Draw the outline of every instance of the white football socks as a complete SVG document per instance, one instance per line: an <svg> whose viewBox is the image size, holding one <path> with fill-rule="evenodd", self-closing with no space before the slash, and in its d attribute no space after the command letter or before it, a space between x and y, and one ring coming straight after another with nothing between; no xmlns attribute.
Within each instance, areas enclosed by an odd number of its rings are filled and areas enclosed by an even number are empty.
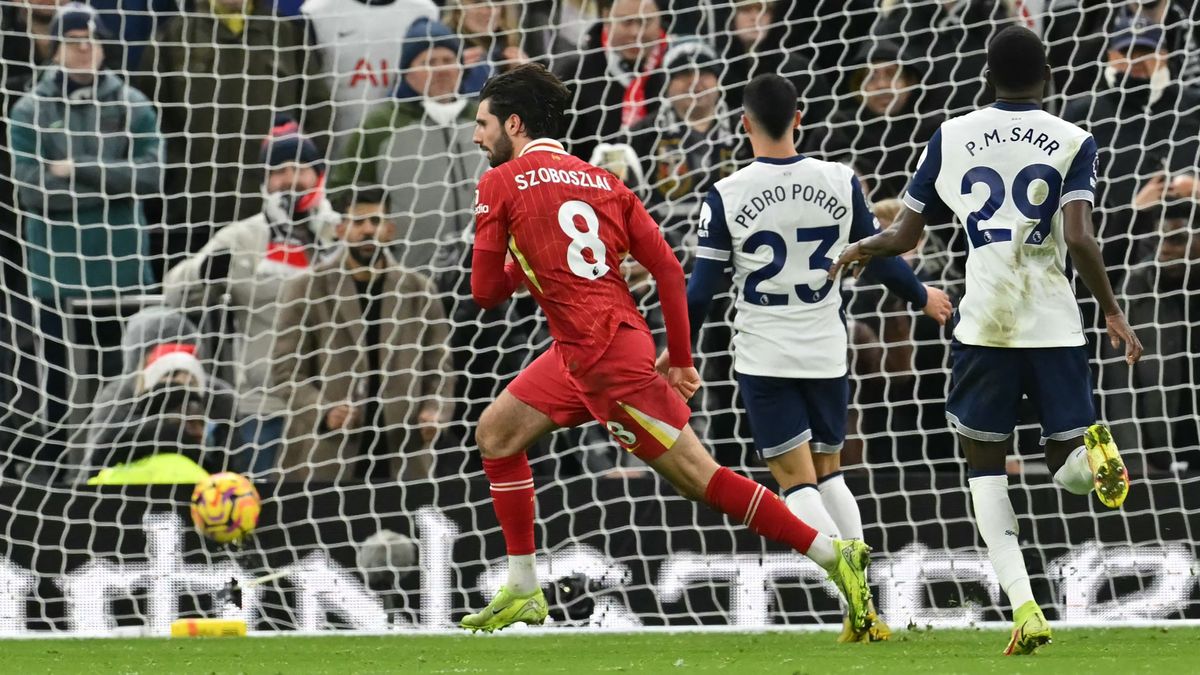
<svg viewBox="0 0 1200 675"><path fill-rule="evenodd" d="M805 555L822 567L827 570L832 570L836 564L838 559L836 550L834 547L832 538L818 531L817 535L807 551Z"/></svg>
<svg viewBox="0 0 1200 675"><path fill-rule="evenodd" d="M818 486L819 491L826 510L833 520L841 539L863 539L863 527L858 503L847 485L841 472L837 472L821 480Z"/></svg>
<svg viewBox="0 0 1200 675"><path fill-rule="evenodd" d="M536 573L535 554L526 555L508 555L508 578L506 586L508 590L520 596L526 596L531 594L539 588Z"/></svg>
<svg viewBox="0 0 1200 675"><path fill-rule="evenodd" d="M825 507L821 495L815 485L804 485L793 489L784 497L788 508L795 516L823 534L835 539L840 538L838 529L833 519Z"/></svg>
<svg viewBox="0 0 1200 675"><path fill-rule="evenodd" d="M978 529L987 547L989 556L1001 587L1005 592L1014 610L1034 599L1018 538L1018 523L1008 493L1008 480L1006 475L987 475L969 478L969 485Z"/></svg>
<svg viewBox="0 0 1200 675"><path fill-rule="evenodd" d="M819 532L806 553L809 558L825 569L831 569L837 562L837 554L832 541L839 536L833 520L825 509L820 494L814 485L805 485L796 489L792 489L785 497L785 502L792 514Z"/></svg>
<svg viewBox="0 0 1200 675"><path fill-rule="evenodd" d="M1087 457L1086 447L1080 446L1069 455L1066 461L1054 475L1054 481L1064 489L1073 494L1080 495L1087 495L1094 489L1094 478Z"/></svg>

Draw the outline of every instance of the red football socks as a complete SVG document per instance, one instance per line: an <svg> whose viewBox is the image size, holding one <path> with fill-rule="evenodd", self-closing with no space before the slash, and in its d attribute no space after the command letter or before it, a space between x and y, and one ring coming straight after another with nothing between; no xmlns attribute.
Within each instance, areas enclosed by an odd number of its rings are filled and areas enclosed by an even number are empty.
<svg viewBox="0 0 1200 675"><path fill-rule="evenodd" d="M765 487L722 466L712 477L706 488L705 501L715 509L748 526L752 531L771 540L789 545L798 552L805 554L818 534L816 530L794 516L783 501Z"/></svg>
<svg viewBox="0 0 1200 675"><path fill-rule="evenodd" d="M525 453L521 453L498 459L482 459L484 471L489 480L494 509L504 536L508 555L529 555L535 552L534 530L535 510L533 481L530 467Z"/></svg>

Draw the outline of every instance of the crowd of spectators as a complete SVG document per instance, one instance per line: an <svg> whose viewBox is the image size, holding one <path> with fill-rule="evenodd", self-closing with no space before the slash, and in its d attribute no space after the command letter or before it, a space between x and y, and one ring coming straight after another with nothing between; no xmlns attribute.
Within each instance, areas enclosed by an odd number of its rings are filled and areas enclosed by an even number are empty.
<svg viewBox="0 0 1200 675"><path fill-rule="evenodd" d="M641 195L686 266L704 191L750 159L739 123L743 85L767 71L791 78L801 96L800 152L851 164L885 228L927 141L942 121L992 101L983 79L986 43L1004 24L1022 22L1045 36L1054 68L1045 106L1094 134L1100 150L1096 224L1111 275L1148 352L1132 369L1097 343L1099 402L1124 447L1144 449L1145 472L1200 465L1197 426L1200 254L1195 205L1200 199L1200 8L1182 1L854 0L839 3L756 0L678 1L284 0L0 0L0 442L4 471L39 480L74 480L107 465L170 449L206 466L314 481L421 480L470 470L473 423L487 403L550 339L528 295L483 312L471 300L469 267L475 187L487 164L471 142L478 94L488 77L529 60L542 61L571 86L574 101L564 139L570 152L610 170ZM901 462L936 464L956 456L943 417L948 334L862 281L845 285L856 397L846 461L883 469ZM698 426L725 464L753 463L732 380L728 322L700 335L701 369L711 388L695 402ZM629 474L626 459L593 428L552 436L539 470ZM961 297L964 242L948 221L936 224L908 259L922 279ZM639 265L624 265L636 299L661 332L654 289ZM1096 326L1093 306L1082 296L1085 319Z"/></svg>

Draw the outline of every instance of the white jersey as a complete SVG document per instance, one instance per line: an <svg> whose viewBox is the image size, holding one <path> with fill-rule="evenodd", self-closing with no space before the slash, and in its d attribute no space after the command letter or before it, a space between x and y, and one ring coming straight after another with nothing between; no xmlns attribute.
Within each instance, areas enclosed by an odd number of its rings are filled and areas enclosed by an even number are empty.
<svg viewBox="0 0 1200 675"><path fill-rule="evenodd" d="M423 17L438 19L438 9L431 0L399 0L369 3L358 0L306 0L300 10L309 20L324 52L326 65L331 78L335 108L333 122L339 146L349 131L358 130L365 113L371 106L388 98L398 81L398 63L408 29L415 20Z"/></svg>
<svg viewBox="0 0 1200 675"><path fill-rule="evenodd" d="M1094 201L1097 161L1095 140L1087 132L1030 104L998 104L945 122L930 141L904 197L906 207L922 213L936 206L950 209L964 225L970 247L966 267L966 293L960 304L955 338L964 344L997 347L1030 348L1078 346L1085 343L1079 311L1068 274L1061 207L1072 200Z"/></svg>
<svg viewBox="0 0 1200 675"><path fill-rule="evenodd" d="M732 263L736 297L735 370L741 374L803 379L832 378L846 376L848 343L839 288L827 275L834 259L851 242L875 233L874 219L852 170L844 165L799 156L789 159L760 159L715 184L706 197L699 219L697 257ZM925 292L905 263L891 258L878 268L902 284L901 294L923 305Z"/></svg>

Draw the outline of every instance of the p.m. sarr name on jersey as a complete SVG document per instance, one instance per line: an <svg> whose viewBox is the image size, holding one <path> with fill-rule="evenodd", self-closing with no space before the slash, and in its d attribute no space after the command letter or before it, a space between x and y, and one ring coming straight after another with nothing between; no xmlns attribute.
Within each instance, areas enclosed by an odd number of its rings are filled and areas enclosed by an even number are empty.
<svg viewBox="0 0 1200 675"><path fill-rule="evenodd" d="M977 150L982 150L994 146L1010 143L1022 142L1030 144L1045 152L1048 157L1063 146L1060 142L1043 131L1019 126L1012 126L1008 131L1007 137L1002 137L1000 129L994 128L984 133L981 141L967 140L964 147L970 156L974 157Z"/></svg>

